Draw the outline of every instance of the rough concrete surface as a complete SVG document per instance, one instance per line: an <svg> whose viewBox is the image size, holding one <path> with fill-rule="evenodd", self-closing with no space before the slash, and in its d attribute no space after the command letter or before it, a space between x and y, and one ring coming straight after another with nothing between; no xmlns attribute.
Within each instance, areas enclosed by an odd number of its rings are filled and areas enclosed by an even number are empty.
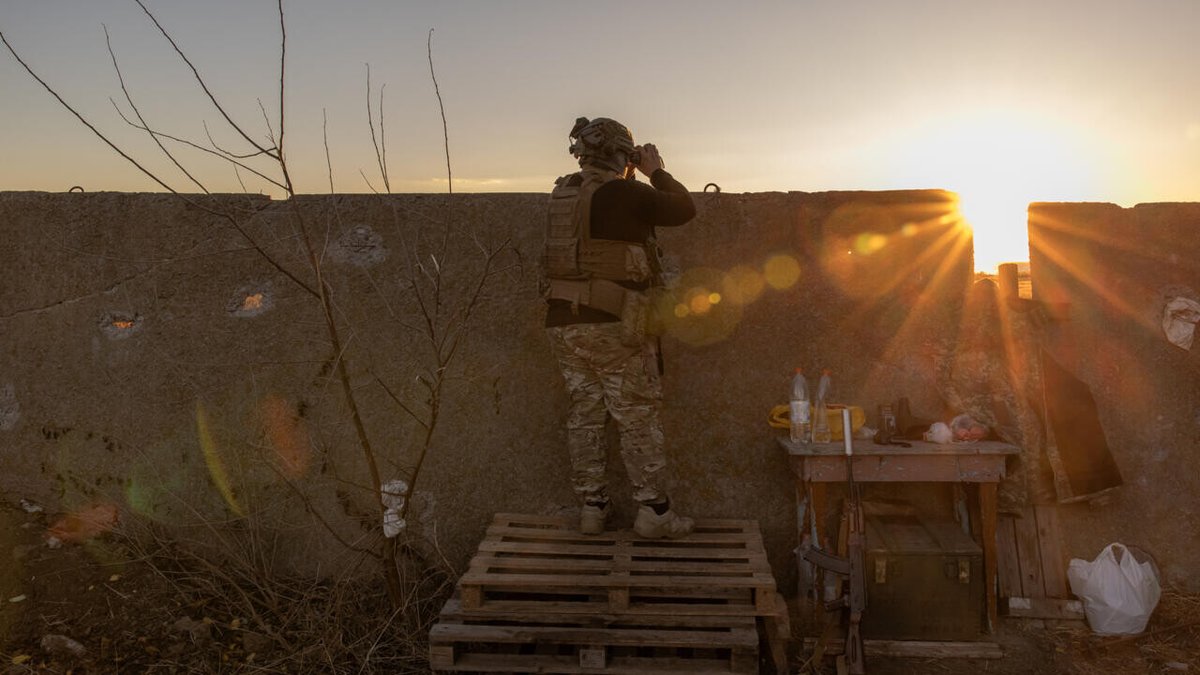
<svg viewBox="0 0 1200 675"><path fill-rule="evenodd" d="M564 447L565 392L543 332L537 276L546 196L530 194L304 196L285 202L236 195L178 198L169 195L0 193L0 488L10 501L28 497L64 512L101 501L179 527L246 514L286 533L284 557L295 569L328 571L344 551L313 511L345 540L361 540L376 515L367 469L336 370L343 360L383 479L410 477L436 413L409 518L413 534L435 543L457 564L465 563L494 512L553 512L574 510ZM795 514L791 477L766 415L785 398L793 367L833 369L834 400L874 408L907 395L917 416L936 418L944 413L925 360L931 342L953 339L962 298L972 279L970 236L957 220L953 195L936 191L697 194L697 221L659 236L680 277L666 308L664 424L677 507L693 515L759 519L776 572L785 585L794 578ZM1085 557L1097 541L1138 533L1176 578L1195 571L1195 542L1172 539L1183 502L1160 500L1154 482L1190 465L1197 434L1194 358L1166 351L1152 369L1133 359L1110 367L1138 374L1168 422L1155 427L1155 443L1125 442L1142 434L1145 399L1117 411L1118 392L1098 391L1115 420L1111 439L1129 484L1112 505L1082 518L1094 534L1068 531L1068 554ZM334 354L299 228L311 233L329 287L343 350ZM619 527L633 518L616 453L611 464ZM487 250L497 250L490 276L478 283ZM1070 217L1091 218L1086 207L1060 206ZM1196 488L1191 477L1173 487L1181 497ZM210 211L235 210L238 227Z"/></svg>
<svg viewBox="0 0 1200 675"><path fill-rule="evenodd" d="M1193 591L1200 588L1200 508L1196 500L1200 486L1200 348L1183 349L1168 342L1162 324L1165 305L1173 297L1200 298L1200 204L1143 204L1129 209L1110 204L1071 204L1041 203L1030 208L1031 274L1035 299L1053 303L1070 303L1067 316L1044 327L1043 342L1053 357L1092 388L1107 442L1125 482L1100 502L1064 506L1060 510L1065 547L1071 556L1090 560L1114 540L1143 549L1155 558L1167 579Z"/></svg>

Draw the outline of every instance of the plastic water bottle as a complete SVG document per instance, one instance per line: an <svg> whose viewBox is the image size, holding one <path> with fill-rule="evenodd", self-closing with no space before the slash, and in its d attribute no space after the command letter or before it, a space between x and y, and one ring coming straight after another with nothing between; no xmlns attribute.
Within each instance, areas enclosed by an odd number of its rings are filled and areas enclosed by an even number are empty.
<svg viewBox="0 0 1200 675"><path fill-rule="evenodd" d="M832 439L827 412L827 399L831 385L830 370L825 368L822 373L817 390L816 405L813 417L813 443L829 443Z"/></svg>
<svg viewBox="0 0 1200 675"><path fill-rule="evenodd" d="M792 382L789 410L790 424L790 438L791 442L807 444L810 438L810 404L806 379L801 368L797 367Z"/></svg>

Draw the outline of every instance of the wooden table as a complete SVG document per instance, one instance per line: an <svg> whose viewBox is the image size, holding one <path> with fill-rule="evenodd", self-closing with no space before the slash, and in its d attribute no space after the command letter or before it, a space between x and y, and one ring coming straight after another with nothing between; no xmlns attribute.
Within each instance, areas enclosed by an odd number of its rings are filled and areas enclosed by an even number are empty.
<svg viewBox="0 0 1200 675"><path fill-rule="evenodd" d="M997 566L996 541L997 508L996 504L997 484L1005 476L1005 458L1019 453L1019 448L1002 442L984 441L969 443L938 444L910 440L912 447L877 445L870 441L856 440L853 444L853 475L856 482L929 482L970 483L978 485L981 547L983 552L988 630L992 631L997 619L997 595L996 588ZM826 483L844 483L848 478L843 442L805 445L794 443L787 437L778 437L779 445L789 454L789 461L800 495L812 492L811 507L822 546L827 546L823 517Z"/></svg>

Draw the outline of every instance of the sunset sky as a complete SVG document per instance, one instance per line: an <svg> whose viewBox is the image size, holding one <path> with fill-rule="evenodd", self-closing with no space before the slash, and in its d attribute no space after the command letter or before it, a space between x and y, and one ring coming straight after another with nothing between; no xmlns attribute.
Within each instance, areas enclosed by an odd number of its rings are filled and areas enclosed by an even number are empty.
<svg viewBox="0 0 1200 675"><path fill-rule="evenodd" d="M576 116L611 116L630 125L638 142L656 142L673 174L694 191L713 181L729 192L942 188L959 192L964 213L975 227L977 267L1026 258L1024 208L1029 201L1107 201L1124 205L1160 201L1200 201L1200 3L1196 0L1095 0L734 2L513 0L423 2L284 0L288 31L286 148L299 192L329 191L322 132L324 116L336 192L383 190L368 130L365 73L369 63L376 98L381 87L392 192L440 192L446 189L442 123L427 61L426 34L433 27L433 57L449 129L455 192L547 192L554 177L573 170L565 136ZM127 108L104 41L106 24L127 85L149 123L165 132L206 144L204 121L222 147L244 151L194 85L191 74L132 0L6 0L0 7L0 30L32 68L99 127L182 191L197 191L142 134L125 125L108 98ZM0 190L158 190L157 186L106 147L36 83L5 50L0 52ZM279 26L275 3L267 0L145 0L239 122L261 138L268 132L257 99L277 126ZM232 170L193 151L182 153L209 191L242 191ZM273 192L243 173L247 190Z"/></svg>

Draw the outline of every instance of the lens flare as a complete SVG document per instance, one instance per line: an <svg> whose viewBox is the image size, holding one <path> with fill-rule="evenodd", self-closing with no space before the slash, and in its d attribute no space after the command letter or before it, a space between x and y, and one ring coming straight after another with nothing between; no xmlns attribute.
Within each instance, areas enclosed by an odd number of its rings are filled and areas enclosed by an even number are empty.
<svg viewBox="0 0 1200 675"><path fill-rule="evenodd" d="M953 260L970 240L968 230L962 226L962 218L953 201L933 201L885 208L871 204L845 204L834 210L823 224L824 241L820 258L825 275L850 297L860 300L879 299L903 287L910 286L937 273Z"/></svg>
<svg viewBox="0 0 1200 675"><path fill-rule="evenodd" d="M118 522L118 509L116 505L111 503L95 503L59 519L46 531L46 538L53 538L66 543L81 543L94 538L112 529Z"/></svg>
<svg viewBox="0 0 1200 675"><path fill-rule="evenodd" d="M723 276L720 286L722 290L721 295L732 303L738 305L747 305L758 299L765 288L766 282L762 274L757 270L748 266L736 266Z"/></svg>
<svg viewBox="0 0 1200 675"><path fill-rule="evenodd" d="M295 414L291 405L282 397L271 394L260 403L260 417L268 444L274 453L276 461L282 473L289 478L299 478L306 473L310 462L311 450L308 434L302 419Z"/></svg>
<svg viewBox="0 0 1200 675"><path fill-rule="evenodd" d="M700 315L704 315L711 309L712 305L710 298L710 294L707 289L699 288L693 288L687 294L687 306L693 314Z"/></svg>
<svg viewBox="0 0 1200 675"><path fill-rule="evenodd" d="M202 403L197 402L196 416L197 422L197 432L205 462L215 485L231 510L240 517L245 515L235 496L225 467L211 432L208 416Z"/></svg>
<svg viewBox="0 0 1200 675"><path fill-rule="evenodd" d="M888 242L888 238L883 234L873 233L864 233L856 237L853 250L857 253L863 255L870 255L879 251L885 247Z"/></svg>
<svg viewBox="0 0 1200 675"><path fill-rule="evenodd" d="M184 493L186 488L186 480L181 472L175 470L163 476L157 463L149 460L132 467L125 491L125 498L127 506L139 515L160 522L168 522L170 518L170 505L177 495Z"/></svg>
<svg viewBox="0 0 1200 675"><path fill-rule="evenodd" d="M658 302L658 315L663 317L663 326L667 334L674 338L691 345L700 346L719 342L729 337L741 320L743 304L735 302L724 302L727 293L736 294L738 283L730 280L733 275L706 268L697 268L684 272L676 288L667 292ZM747 275L742 280L753 278Z"/></svg>
<svg viewBox="0 0 1200 675"><path fill-rule="evenodd" d="M779 290L790 288L798 282L801 274L800 265L793 256L781 254L770 257L764 265L763 273L766 283L773 288Z"/></svg>

